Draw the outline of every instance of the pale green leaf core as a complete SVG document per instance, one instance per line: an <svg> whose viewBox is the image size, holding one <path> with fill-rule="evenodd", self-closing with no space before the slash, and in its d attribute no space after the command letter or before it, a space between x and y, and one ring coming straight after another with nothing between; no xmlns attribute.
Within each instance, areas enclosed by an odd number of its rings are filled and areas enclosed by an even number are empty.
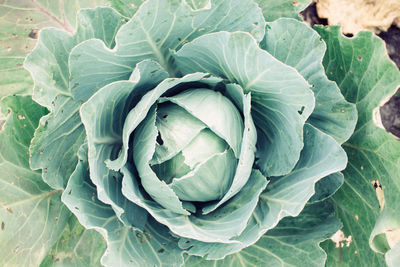
<svg viewBox="0 0 400 267"><path fill-rule="evenodd" d="M162 98L157 107L157 117L155 123L155 127L158 133L152 161L159 163L150 167L158 175L158 179L165 181L180 199L186 201L206 202L221 199L225 194L232 183L237 164L237 159L228 144L232 144L239 150L243 132L243 122L240 114L234 105L224 96L219 92L202 88L198 89L190 89L171 97ZM141 179L148 176L141 176L143 154L135 154L138 159L135 163L139 164L138 168ZM135 136L135 140L145 140L145 136L139 135L142 133L147 136L148 132L139 130ZM135 142L138 146L143 146L142 142ZM134 151L143 149L133 146ZM146 189L147 181L142 181ZM160 205L167 205L161 202Z"/></svg>

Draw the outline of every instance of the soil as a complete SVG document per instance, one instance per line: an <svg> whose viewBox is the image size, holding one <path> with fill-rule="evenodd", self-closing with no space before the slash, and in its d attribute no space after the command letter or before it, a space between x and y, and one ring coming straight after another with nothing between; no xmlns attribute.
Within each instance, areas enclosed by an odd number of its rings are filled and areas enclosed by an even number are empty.
<svg viewBox="0 0 400 267"><path fill-rule="evenodd" d="M382 123L386 130L399 138L400 138L400 86L398 90L388 102L380 108ZM385 41L387 50L390 57L396 64L400 70L400 29L395 26L391 26L387 32L383 32L377 35ZM307 23L313 26L317 24L327 25L327 20L325 19L319 18L316 8L316 4L314 3L301 13Z"/></svg>

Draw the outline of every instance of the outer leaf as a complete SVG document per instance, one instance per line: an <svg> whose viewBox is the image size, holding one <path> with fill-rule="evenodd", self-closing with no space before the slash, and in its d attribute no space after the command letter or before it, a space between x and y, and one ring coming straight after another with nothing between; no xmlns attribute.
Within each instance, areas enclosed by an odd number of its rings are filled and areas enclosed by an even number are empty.
<svg viewBox="0 0 400 267"><path fill-rule="evenodd" d="M238 83L243 89L245 93L252 92L252 115L258 132L257 151L257 164L266 176L274 176L287 174L291 171L298 160L303 144L303 126L305 121L311 113L314 107L314 97L309 85L296 70L278 61L265 51L259 48L255 39L249 34L241 32L232 33L220 32L205 35L184 46L174 57L180 70L184 73L199 71L207 72L219 77L223 77L234 83Z"/></svg>
<svg viewBox="0 0 400 267"><path fill-rule="evenodd" d="M185 0L189 6L190 5L193 9L198 9L205 8L210 2L210 0Z"/></svg>
<svg viewBox="0 0 400 267"><path fill-rule="evenodd" d="M91 99L82 105L80 112L81 119L85 127L89 150L89 162L92 182L97 186L98 194L98 198L105 203L110 205L115 209L117 216L121 218L125 223L129 222L134 225L140 227L145 224L141 220L145 219L145 212L125 199L121 192L121 178L120 174L107 168L105 161L116 158L122 146L122 142L123 130L126 118L132 109L147 91L152 89L160 82L167 77L167 74L162 70L158 64L152 61L144 61L139 64L132 75L132 81L121 81L110 84L104 87L91 97ZM138 213L137 218L129 214L134 212ZM147 114L144 110L139 110L143 113L143 117ZM126 208L130 209L130 211L124 209Z"/></svg>
<svg viewBox="0 0 400 267"><path fill-rule="evenodd" d="M245 267L252 266L256 267L261 266L294 266L298 267L319 266L323 266L326 259L326 255L323 250L319 247L319 243L329 237L341 227L340 223L333 213L334 211L330 202L324 202L307 206L298 217L288 217L284 219L274 228L261 237L259 241L253 245L244 249L240 252L226 257L225 259L217 261L207 261L202 258L188 255L185 259L185 266L197 266L201 267L212 266L230 266Z"/></svg>
<svg viewBox="0 0 400 267"><path fill-rule="evenodd" d="M149 197L139 185L137 181L139 179L128 167L121 170L124 174L123 188L122 189L125 196L132 201L145 208L157 221L166 225L175 234L180 237L194 238L206 242L211 242L206 244L213 244L212 242L237 243L232 237L240 234L246 226L248 220L258 201L260 195L268 183L262 175L253 174L241 191L228 201L224 205L208 215L194 214L189 216L185 215L181 215L164 208ZM179 241L185 243L187 240Z"/></svg>
<svg viewBox="0 0 400 267"><path fill-rule="evenodd" d="M108 0L111 4L111 6L121 13L123 15L130 18L131 17L133 16L139 7L145 0Z"/></svg>
<svg viewBox="0 0 400 267"><path fill-rule="evenodd" d="M297 69L302 76L313 86L312 89L316 98L316 103L315 108L308 120L309 123L336 139L340 144L349 139L354 130L357 120L357 111L355 105L347 102L341 93L337 85L326 77L325 70L322 64L322 60L326 50L326 46L317 33L304 23L291 19L279 19L268 25L265 37L260 46L269 52L280 61Z"/></svg>
<svg viewBox="0 0 400 267"><path fill-rule="evenodd" d="M31 51L35 44L39 30L45 27L55 27L63 29L67 31L72 31L75 25L76 13L80 8L93 7L97 4L101 4L103 0L66 0L62 1L28 0L3 0L0 4L0 74L0 97L17 93L30 93L32 89L33 83L29 73L24 69L22 64L26 55Z"/></svg>
<svg viewBox="0 0 400 267"><path fill-rule="evenodd" d="M70 214L60 200L60 191L51 189L42 181L41 174L30 170L28 160L28 147L34 131L40 117L46 114L46 110L38 105L29 97L10 96L1 101L2 112L6 114L8 109L7 121L0 133L0 212L0 266L38 266L48 251L58 239L64 228Z"/></svg>
<svg viewBox="0 0 400 267"><path fill-rule="evenodd" d="M357 37L349 39L341 35L339 26L328 28L316 28L327 44L329 48L324 59L324 63L328 77L335 80L338 84L347 100L356 103L359 117L355 132L349 141L344 145L350 159L348 167L344 172L345 178L345 183L334 197L335 207L337 214L344 224L343 233L347 236L352 235L352 243L348 246L338 249L328 242L324 248L332 255L328 263L332 265L351 266L359 265L380 266L384 265L382 256L371 251L367 244L369 239L372 249L384 253L388 248L386 239L382 233L389 229L393 230L400 229L400 178L400 143L382 129L377 128L373 120L373 110L381 104L382 100L394 93L400 84L400 74L394 64L390 61L385 52L384 43L370 32L360 32ZM382 212L380 210L378 200L373 186L374 180L378 180L382 186L385 202Z"/></svg>
<svg viewBox="0 0 400 267"><path fill-rule="evenodd" d="M39 267L56 266L77 266L75 267L90 266L92 267L101 266L100 259L104 252L106 247L104 240L100 234L94 230L87 230L82 226L79 223L74 215L70 217L67 225L56 244L51 248L49 253Z"/></svg>
<svg viewBox="0 0 400 267"><path fill-rule="evenodd" d="M81 44L72 51L71 55L70 68L72 77L71 88L78 92L83 88L89 88L98 89L111 82L129 78L129 69L144 59L151 59L156 61L173 76L177 75L176 67L171 57L171 51L178 49L185 43L191 41L195 38L206 33L224 30L229 31L241 30L250 32L259 40L263 38L265 22L260 9L252 0L212 0L210 9L194 11L183 0L149 0L140 6L134 17L120 29L116 36L116 47L112 50L107 49L99 40L92 40ZM81 69L84 63L85 68Z"/></svg>
<svg viewBox="0 0 400 267"><path fill-rule="evenodd" d="M313 203L322 201L330 197L343 185L344 181L344 177L342 173L341 172L337 172L325 177L317 182L315 186L315 193L311 199L310 198L309 203Z"/></svg>
<svg viewBox="0 0 400 267"><path fill-rule="evenodd" d="M78 15L78 32L73 36L55 29L46 29L41 31L37 47L25 61L25 67L30 70L35 80L34 100L46 106L53 112L40 120L40 125L35 134L30 150L31 156L31 168L36 169L43 169L43 178L52 188L61 189L65 187L67 179L74 169L77 161L76 152L85 139L84 129L79 116L80 102L73 99L68 84L69 79L68 58L70 50L78 42L93 37L102 38L107 45L112 46L114 34L122 22L120 15L110 8L98 8L91 10L82 10ZM102 26L105 22L108 26L105 30ZM94 91L85 90L86 93Z"/></svg>
<svg viewBox="0 0 400 267"><path fill-rule="evenodd" d="M33 99L42 105L52 109L52 102L57 95L63 95L71 97L71 90L69 86L70 71L68 67L69 55L73 47L81 42L91 38L98 38L111 48L114 43L115 33L125 21L116 11L110 8L98 8L92 9L81 10L78 15L78 28L76 34L72 35L66 32L51 28L42 30L40 33L37 45L33 52L27 57L24 63L24 67L30 71L35 81L34 95ZM108 27L102 27L106 23Z"/></svg>
<svg viewBox="0 0 400 267"><path fill-rule="evenodd" d="M237 237L232 240L239 241L237 244L230 244L206 243L193 240L184 240L178 244L183 248L187 248L189 254L205 256L206 254L208 259L221 259L227 255L237 252L244 248L254 244L266 231L274 228L282 218L289 216L297 216L303 209L306 203L314 193L314 186L317 181L330 174L341 170L346 166L347 158L345 152L333 138L323 133L312 126L307 124L305 128L305 145L300 158L293 172L285 176L277 177L272 178L270 183L265 191L260 195L260 199L249 221L245 230ZM258 171L257 175L262 176Z"/></svg>
<svg viewBox="0 0 400 267"><path fill-rule="evenodd" d="M295 1L291 0L255 0L259 5L263 11L264 16L267 21L273 21L279 18L286 17L291 18L295 18L299 19L299 13L307 7L312 1L310 0L299 0Z"/></svg>
<svg viewBox="0 0 400 267"><path fill-rule="evenodd" d="M135 230L131 227L125 226L121 223L115 214L114 210L109 206L98 200L97 195L97 189L92 183L89 176L87 158L88 158L86 145L83 145L80 151L80 160L62 196L62 200L75 215L83 226L88 229L95 229L101 233L107 242L107 251L100 261L104 266L173 266L180 265L183 261L180 250L177 245L177 240L170 236L168 229L151 219L145 227L143 232Z"/></svg>
<svg viewBox="0 0 400 267"><path fill-rule="evenodd" d="M386 262L389 267L395 267L400 265L400 242L398 242L391 250L387 252L385 256Z"/></svg>

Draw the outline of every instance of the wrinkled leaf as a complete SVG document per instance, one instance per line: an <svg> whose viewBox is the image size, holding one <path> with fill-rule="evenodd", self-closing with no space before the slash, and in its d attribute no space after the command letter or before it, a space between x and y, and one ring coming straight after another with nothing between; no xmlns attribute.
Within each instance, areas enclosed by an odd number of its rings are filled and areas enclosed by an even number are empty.
<svg viewBox="0 0 400 267"><path fill-rule="evenodd" d="M194 11L182 0L149 0L140 6L134 17L119 30L115 37L117 46L112 50L107 49L100 40L92 40L81 44L74 49L71 54L70 69L72 78L71 87L78 92L84 88L91 90L99 89L110 82L129 78L129 69L134 67L139 62L146 59L156 60L172 76L178 76L176 68L171 57L171 51L178 49L184 44L206 33L220 31L234 31L241 30L250 32L259 40L263 37L265 21L256 4L249 0L211 0L211 8L199 11Z"/></svg>
<svg viewBox="0 0 400 267"><path fill-rule="evenodd" d="M322 64L322 60L326 50L326 46L318 34L305 24L301 22L291 19L280 19L268 24L266 34L261 46L282 62L296 68L311 85L316 99L315 109L308 119L309 123L336 139L340 144L349 139L354 130L357 120L357 111L355 105L347 102L342 95L337 85L326 77L325 70Z"/></svg>
<svg viewBox="0 0 400 267"><path fill-rule="evenodd" d="M241 32L230 33L226 32L218 32L201 36L185 46L174 55L177 64L181 72L188 73L199 71L210 73L218 77L222 77L240 85L246 93L251 93L252 99L252 107L251 111L257 130L257 164L265 176L275 176L287 174L291 171L299 158L300 152L303 147L303 127L306 120L314 108L314 97L309 85L295 69L280 62L265 51L259 48L257 42L250 34Z"/></svg>
<svg viewBox="0 0 400 267"><path fill-rule="evenodd" d="M334 215L332 204L328 202L323 202L316 204L307 206L298 217L288 217L282 220L276 227L265 234L253 245L244 249L240 252L226 257L225 259L217 261L208 261L202 258L194 256L189 256L185 257L185 266L205 266L219 266L223 267L228 266L246 267L251 266L281 266L286 267L293 266L300 267L323 266L326 259L326 255L323 250L319 247L319 243L329 237L340 228L341 224Z"/></svg>
<svg viewBox="0 0 400 267"><path fill-rule="evenodd" d="M133 16L139 7L145 0L107 0L112 4L110 5L123 15L130 18L131 17Z"/></svg>
<svg viewBox="0 0 400 267"><path fill-rule="evenodd" d="M0 266L38 266L46 255L48 251L58 239L64 228L70 215L69 211L60 201L61 191L53 190L46 184L42 180L40 172L34 172L29 167L29 158L28 147L40 117L46 114L46 110L32 101L31 97L10 96L1 100L2 113L7 114L7 121L0 133L0 226Z"/></svg>
<svg viewBox="0 0 400 267"><path fill-rule="evenodd" d="M299 0L295 1L291 0L255 0L259 5L263 12L266 21L273 21L279 18L285 17L290 18L295 18L299 19L299 13L307 7L312 1L310 0Z"/></svg>
<svg viewBox="0 0 400 267"><path fill-rule="evenodd" d="M106 247L106 243L100 234L93 229L87 230L82 226L79 223L75 216L73 214L69 220L57 243L50 249L49 253L39 267L61 266L80 267L85 266L98 267L102 266L100 263L100 259L104 252Z"/></svg>
<svg viewBox="0 0 400 267"><path fill-rule="evenodd" d="M45 27L54 27L69 31L73 31L75 24L77 11L81 8L93 7L98 4L102 4L104 0L75 0L53 1L38 0L34 1L26 0L4 0L0 2L0 97L17 93L32 93L33 82L29 74L23 67L24 58L34 47L39 34L39 30Z"/></svg>
<svg viewBox="0 0 400 267"><path fill-rule="evenodd" d="M271 178L266 190L260 195L260 199L245 229L238 237L233 239L240 243L232 244L211 243L199 242L195 240L190 240L180 243L181 248L188 248L189 254L205 256L208 259L220 259L226 255L236 252L255 243L267 230L273 229L282 218L289 216L297 216L314 193L314 186L316 182L330 174L341 170L345 168L347 162L347 158L344 151L334 139L308 124L305 125L305 145L299 160L293 172L285 176ZM257 175L263 177L260 172L256 172Z"/></svg>
<svg viewBox="0 0 400 267"><path fill-rule="evenodd" d="M88 170L87 151L87 146L83 145L80 150L80 160L62 196L62 200L77 217L81 224L87 229L94 229L100 232L103 236L107 243L107 248L106 252L101 259L101 263L106 266L168 266L179 265L183 260L181 255L182 251L177 247L177 240L170 235L168 229L150 218L143 231L138 231L131 227L123 225L115 214L115 210L97 199L97 190L90 179Z"/></svg>
<svg viewBox="0 0 400 267"><path fill-rule="evenodd" d="M93 37L102 38L107 45L112 46L114 34L122 23L120 15L110 8L98 8L94 9L86 9L79 12L78 17L78 32L73 36L56 29L48 29L41 31L37 47L26 59L25 66L31 73L35 81L35 87L33 97L37 102L47 107L53 112L40 120L40 125L36 132L30 148L32 169L43 169L43 179L52 187L56 189L63 189L77 162L76 154L79 147L83 142L85 137L84 129L79 116L79 110L81 102L74 99L69 87L69 75L68 62L69 52L76 43ZM85 94L93 94L93 90L84 90ZM103 29L103 23L107 23L108 27Z"/></svg>
<svg viewBox="0 0 400 267"><path fill-rule="evenodd" d="M389 248L386 238L383 234L389 229L393 230L400 229L400 142L380 128L375 125L373 118L374 110L381 105L383 100L394 93L400 84L400 74L397 68L388 58L382 41L369 32L361 32L354 38L349 39L341 35L339 27L330 27L326 28L318 27L318 32L327 43L328 50L324 60L327 76L338 83L344 96L348 101L356 104L359 116L355 132L344 146L349 158L349 164L344 173L345 179L344 184L333 198L337 214L344 224L343 232L346 237L351 236L352 242L347 246L336 248L332 241L328 241L324 245L330 256L328 264L334 266L361 266L365 265L382 266L384 259L382 254L373 253L371 249L384 254ZM384 204L379 202L376 194L383 190Z"/></svg>

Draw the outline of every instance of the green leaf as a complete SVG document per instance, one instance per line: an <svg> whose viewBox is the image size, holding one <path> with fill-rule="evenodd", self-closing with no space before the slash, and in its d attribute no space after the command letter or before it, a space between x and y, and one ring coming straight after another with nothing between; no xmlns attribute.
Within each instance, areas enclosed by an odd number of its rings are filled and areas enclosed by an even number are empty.
<svg viewBox="0 0 400 267"><path fill-rule="evenodd" d="M335 82L329 81L325 74L325 70L322 64L322 60L326 50L326 46L317 33L305 24L293 19L278 19L272 23L268 23L265 37L260 46L269 52L280 61L297 69L302 76L311 84L316 99L315 108L308 120L309 123L336 139L340 144L349 139L353 132L357 121L357 113L356 106L347 102L344 98Z"/></svg>
<svg viewBox="0 0 400 267"><path fill-rule="evenodd" d="M398 242L392 249L387 252L385 256L386 262L386 263L388 266L389 267L395 267L400 265L400 242Z"/></svg>
<svg viewBox="0 0 400 267"><path fill-rule="evenodd" d="M114 34L122 23L120 15L110 8L98 8L94 9L86 9L79 12L78 17L78 29L74 37L65 32L55 29L46 29L41 31L37 46L33 52L28 56L25 62L25 67L30 70L35 81L35 86L33 98L39 103L49 108L53 112L41 119L30 149L31 157L31 168L36 169L43 169L43 179L52 187L56 189L63 189L77 162L76 154L85 137L84 129L79 116L79 110L81 102L74 99L69 88L69 75L68 62L69 52L75 44L88 38L101 38L107 45L112 46ZM93 90L85 90L85 94L93 94ZM109 26L106 31L103 26L105 22Z"/></svg>
<svg viewBox="0 0 400 267"><path fill-rule="evenodd" d="M176 155L192 141L206 126L205 124L191 115L184 109L172 103L166 103L157 107L157 112L156 125L164 144L161 145L157 143L154 155L150 163L152 164L158 164L170 159ZM225 144L226 148L226 143L221 140L220 142Z"/></svg>
<svg viewBox="0 0 400 267"><path fill-rule="evenodd" d="M114 44L114 38L116 33L122 24L125 23L125 19L113 9L109 8L97 8L95 9L84 9L79 12L77 18L77 32L73 35L64 31L52 28L41 30L37 45L33 51L26 59L23 66L30 72L35 82L34 94L33 99L42 105L52 109L52 102L57 95L64 95L68 97L72 97L72 93L75 92L74 97L80 99L75 95L77 91L70 87L70 71L73 76L72 70L69 69L69 55L73 47L79 43L92 38L97 38L103 41L103 46L107 45L110 49ZM102 27L106 23L108 27ZM93 94L93 88L89 91Z"/></svg>
<svg viewBox="0 0 400 267"><path fill-rule="evenodd" d="M106 244L102 236L94 230L87 230L82 226L79 223L75 216L73 214L56 244L51 248L49 253L39 267L56 266L74 266L78 267L85 266L101 266L100 259L106 248Z"/></svg>
<svg viewBox="0 0 400 267"><path fill-rule="evenodd" d="M315 193L311 199L310 198L309 203L314 203L322 201L330 197L343 185L344 181L344 177L342 173L341 172L337 172L325 177L317 182L315 186Z"/></svg>
<svg viewBox="0 0 400 267"><path fill-rule="evenodd" d="M212 213L205 215L199 214L181 215L164 208L149 197L139 185L138 178L130 168L123 168L124 178L122 191L127 198L144 208L159 222L168 226L170 230L179 237L193 238L199 240L203 240L209 244L214 244L211 242L238 243L237 241L230 239L242 232L257 203L261 193L265 188L268 182L259 172L253 172L246 184L241 191ZM180 247L189 247L190 240L181 238L180 243Z"/></svg>
<svg viewBox="0 0 400 267"><path fill-rule="evenodd" d="M345 152L333 138L325 134L307 123L304 130L304 141L305 145L295 169L289 174L285 176L271 178L270 183L260 196L259 201L244 231L237 237L230 241L238 241L238 243L225 244L219 243L210 243L200 242L196 240L189 240L184 243L179 245L183 248L188 248L188 253L194 255L205 256L209 259L221 259L226 255L234 253L253 244L266 232L275 227L282 218L289 216L297 216L303 209L307 202L314 193L314 186L316 182L330 174L341 170L345 168L347 162L347 158ZM263 177L260 172L256 172L256 175Z"/></svg>
<svg viewBox="0 0 400 267"><path fill-rule="evenodd" d="M133 122L127 119L132 112L139 110L141 116L144 118L147 112L142 105L138 104L139 100L150 90L154 88L157 84L167 77L166 72L162 70L160 66L153 61L142 61L137 67L132 75L132 80L128 81L120 81L112 83L104 87L92 96L87 102L82 105L80 112L81 118L85 128L89 151L89 163L92 181L96 186L98 190L98 198L105 203L110 205L115 209L117 216L121 218L124 222L128 222L140 227L143 223L134 217L129 218L130 212L124 208L132 209L131 212L139 212L138 219L145 215L143 211L138 208L123 197L121 190L121 175L117 172L107 168L105 161L117 158L120 149L124 149L123 145L124 127L132 126ZM139 120L136 125L141 121Z"/></svg>
<svg viewBox="0 0 400 267"><path fill-rule="evenodd" d="M237 161L231 149L230 149L223 152L214 154L205 161L199 164L188 173L181 177L173 179L172 183L169 185L181 200L190 201L199 201L204 202L218 200L224 196L228 190L232 182L232 180L235 174ZM208 143L203 142L203 146Z"/></svg>
<svg viewBox="0 0 400 267"><path fill-rule="evenodd" d="M112 50L107 49L99 40L92 40L81 44L74 49L71 54L70 70L72 78L71 87L80 92L82 87L87 88L99 89L103 86L111 82L127 78L130 69L142 60L149 59L155 60L174 77L178 75L175 65L171 56L171 51L178 49L184 44L206 33L220 31L234 31L241 30L250 32L259 40L263 38L265 22L260 10L254 2L250 0L212 0L210 8L199 11L192 10L183 0L149 0L139 7L134 17L120 29L116 35L116 47Z"/></svg>
<svg viewBox="0 0 400 267"><path fill-rule="evenodd" d="M251 114L251 94L244 95L242 88L235 84L228 84L226 87L226 94L239 109L244 117L244 128L241 146L241 152L234 177L231 185L228 191L221 200L205 206L202 210L203 214L207 214L215 210L231 198L241 190L248 180L251 174L255 156L256 144L257 138L256 129Z"/></svg>
<svg viewBox="0 0 400 267"><path fill-rule="evenodd" d="M67 187L62 196L62 200L77 217L81 224L87 229L94 229L100 232L103 236L107 243L107 249L101 260L101 264L108 266L169 266L180 265L183 260L181 255L182 251L177 245L177 240L170 235L168 229L150 218L143 231L136 230L132 227L128 226L124 226L116 215L114 209L100 201L97 197L98 189L93 185L89 176L87 156L87 147L84 143L80 150L80 160L68 183Z"/></svg>
<svg viewBox="0 0 400 267"><path fill-rule="evenodd" d="M344 146L349 158L349 164L344 173L345 179L344 184L333 198L337 214L344 224L343 230L345 237L352 236L352 242L347 246L336 248L330 240L324 246L330 255L328 264L332 266L384 266L384 259L382 254L373 253L368 244L376 252L385 253L389 248L385 235L386 231L400 229L400 180L398 179L400 171L400 142L386 132L375 125L373 117L376 110L382 102L394 93L400 84L400 72L387 56L383 41L369 32L362 32L353 38L347 38L342 35L339 27L318 27L317 30L327 44L328 49L324 60L327 76L337 82L347 100L356 104L359 118L353 135ZM378 192L383 190L384 200L384 205L379 203L374 186L375 184Z"/></svg>
<svg viewBox="0 0 400 267"><path fill-rule="evenodd" d="M29 158L28 147L40 117L46 114L46 110L32 101L31 97L12 96L1 99L2 112L7 115L7 121L0 133L0 213L0 266L38 266L48 251L58 239L64 228L70 215L68 209L60 202L60 190L53 190L43 182L40 173L32 171L29 167Z"/></svg>
<svg viewBox="0 0 400 267"><path fill-rule="evenodd" d="M45 116L40 119L39 127L37 128L29 150L31 155L30 162L30 167L35 170L42 169L43 180L54 189L64 189L70 175L75 168L77 161L76 153L80 146L85 141L85 132L79 116L79 112L80 104L69 97L59 95L53 102L55 111Z"/></svg>
<svg viewBox="0 0 400 267"><path fill-rule="evenodd" d="M234 152L236 157L238 158L240 154L241 143L243 136L243 123L242 118L235 105L220 93L205 89L206 90L193 89L195 90L187 90L179 94L170 97L166 97L165 100L169 101L178 105L183 108L194 117L201 121L218 136L227 142Z"/></svg>
<svg viewBox="0 0 400 267"><path fill-rule="evenodd" d="M259 5L263 12L265 19L270 22L283 17L300 19L299 14L302 11L309 5L311 4L312 0L295 0L297 1L289 0L255 0Z"/></svg>
<svg viewBox="0 0 400 267"><path fill-rule="evenodd" d="M148 85L142 88L143 94L143 100L138 97L135 98L140 100L135 101L126 117L124 115L124 123L121 140L122 146L121 152L116 159L108 159L106 163L108 168L115 170L121 169L125 164L128 158L128 153L130 136L136 128L145 117L150 109L157 101L161 96L169 90L173 90L175 86L177 90L182 89L186 89L189 85L192 89L196 82L202 86L210 87L214 88L217 83L221 81L221 78L208 77L209 75L202 73L198 73L190 74L182 78L172 78L166 79L162 82L154 78L150 71L150 77L155 79L156 82L151 86ZM155 151L154 147L151 155L147 155L151 158L146 162L146 170L152 172L149 168L148 164L152 158ZM96 114L97 112L97 105L92 105L91 113ZM108 98L102 98L98 96L102 101ZM92 124L92 121L88 119L88 123ZM161 83L156 86L157 81ZM100 91L105 91L108 89L103 89ZM87 102L94 102L92 100ZM144 93L148 93L145 96ZM145 76L146 72L144 72Z"/></svg>
<svg viewBox="0 0 400 267"><path fill-rule="evenodd" d="M108 2L110 2L112 7L114 8L123 15L130 18L131 17L134 15L139 7L145 0L108 0Z"/></svg>
<svg viewBox="0 0 400 267"><path fill-rule="evenodd" d="M24 57L31 51L35 45L38 37L39 30L45 27L55 27L72 32L75 25L76 13L80 8L93 7L98 4L102 4L103 0L71 0L57 1L35 0L3 0L0 4L0 74L0 97L15 94L32 93L33 82L28 72L23 67Z"/></svg>
<svg viewBox="0 0 400 267"><path fill-rule="evenodd" d="M308 205L298 217L288 217L284 219L274 228L261 237L258 242L236 254L230 255L221 260L215 261L216 260L209 261L199 257L193 256L186 256L184 266L200 266L204 267L211 266L235 266L239 267L258 266L297 266L295 267L323 266L326 259L326 255L323 250L319 247L319 243L329 237L339 229L341 225L337 218L334 216L332 204L328 202L317 203L319 204Z"/></svg>
<svg viewBox="0 0 400 267"><path fill-rule="evenodd" d="M133 150L133 160L139 176L140 178L141 184L148 194L158 203L171 212L183 215L189 215L190 213L182 207L182 203L175 192L163 181L159 180L155 173L150 167L149 163L154 153L157 135L157 129L155 125L156 117L156 106L155 103L144 109L137 109L147 115L135 130L135 133L132 146ZM150 91L150 94L145 96L153 96L156 94ZM148 101L145 99L146 104L156 102L154 101ZM157 98L153 99L155 100L162 94L160 93ZM125 176L124 179L128 179Z"/></svg>
<svg viewBox="0 0 400 267"><path fill-rule="evenodd" d="M251 112L257 129L257 164L266 176L274 176L287 174L291 171L298 160L303 146L303 127L306 120L314 108L314 97L309 85L295 69L280 62L259 47L256 41L250 34L242 32L229 33L223 32L204 35L186 45L176 53L174 57L179 68L184 73L190 73L198 71L207 72L219 77L223 77L234 83L240 84L245 93L251 92L252 102Z"/></svg>
<svg viewBox="0 0 400 267"><path fill-rule="evenodd" d="M194 9L198 9L205 8L208 6L206 5L210 3L210 0L185 0L188 5Z"/></svg>

